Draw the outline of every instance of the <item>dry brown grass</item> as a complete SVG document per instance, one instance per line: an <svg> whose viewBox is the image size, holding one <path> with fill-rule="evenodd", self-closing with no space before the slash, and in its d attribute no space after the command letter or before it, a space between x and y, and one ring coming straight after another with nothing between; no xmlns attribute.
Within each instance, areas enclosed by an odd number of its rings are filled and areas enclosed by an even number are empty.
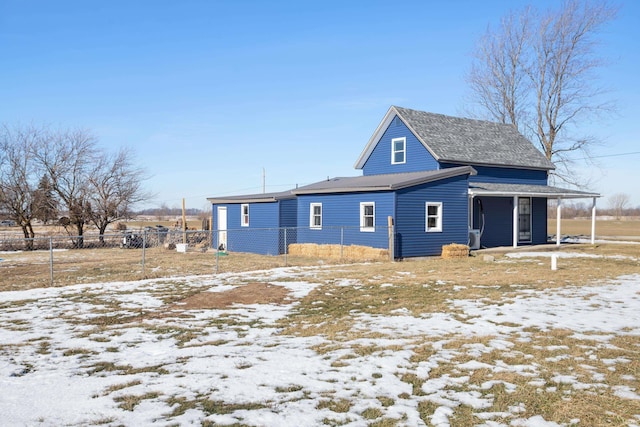
<svg viewBox="0 0 640 427"><path fill-rule="evenodd" d="M597 220L596 225L596 236L605 236L609 238L622 239L629 236L640 237L640 220ZM562 219L561 226L561 233L564 235L591 235L591 219ZM554 218L548 220L548 233L555 236L557 220Z"/></svg>
<svg viewBox="0 0 640 427"><path fill-rule="evenodd" d="M233 272L269 269L285 266L285 258L281 256L264 256L246 253L232 253L216 258L215 252L190 251L186 253L180 253L162 248L151 248L145 250L145 261L143 270L141 249L130 249L110 248L108 249L90 249L57 251L53 251L53 286L63 286L86 283L124 281L177 276L213 274L217 272ZM48 251L3 253L0 265L0 291L19 290L51 286L50 255ZM317 264L318 258L288 256L287 264L300 266Z"/></svg>
<svg viewBox="0 0 640 427"><path fill-rule="evenodd" d="M495 261L484 261L483 257L444 259L433 257L394 263L379 263L346 265L325 270L315 277L325 285L314 290L300 304L284 326L289 334L308 336L320 334L332 340L342 341L352 339L354 334L375 337L375 331L354 331L352 319L354 313L363 313L388 315L395 310L404 310L416 316L426 312L451 312L450 301L454 299L471 299L506 300L525 289L539 290L571 286L582 286L640 271L640 246L615 244L611 245L571 245L563 250L599 256L596 258L562 258L558 260L558 269L552 272L549 258L525 259L508 258L499 253L494 253Z"/></svg>
<svg viewBox="0 0 640 427"><path fill-rule="evenodd" d="M562 250L597 255L602 258L581 258L559 259L557 271L550 271L549 258L539 258L533 262L503 258L504 253L494 252L496 262L485 262L482 256L451 259L443 259L436 257L413 259L395 263L383 262L364 264L360 262L343 266L340 278L365 279L369 284L380 284L387 281L388 276L401 272L407 273L404 281L407 286L420 286L438 281L460 285L478 285L499 286L496 291L503 292L515 284L551 287L573 283L578 284L601 278L610 278L639 271L640 245L603 244L599 245L575 245L563 246ZM144 271L142 264L142 249L91 249L60 251L53 252L54 286L63 286L84 283L124 281L177 276L213 274L217 272L233 272L268 269L286 266L284 256L267 256L245 253L230 253L217 259L215 252L192 251L184 253L158 248L146 249ZM4 253L0 265L0 291L17 290L51 286L49 251ZM348 260L328 259L288 255L286 265L305 266L316 265L320 262L327 265L344 263ZM614 258L620 255L637 259ZM327 276L335 275L333 269Z"/></svg>

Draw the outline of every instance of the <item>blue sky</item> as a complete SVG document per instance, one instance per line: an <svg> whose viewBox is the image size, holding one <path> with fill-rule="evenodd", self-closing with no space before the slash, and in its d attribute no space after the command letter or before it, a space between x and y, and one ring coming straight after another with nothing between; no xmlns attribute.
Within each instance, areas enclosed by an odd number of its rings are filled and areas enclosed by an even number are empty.
<svg viewBox="0 0 640 427"><path fill-rule="evenodd" d="M360 175L352 166L390 105L452 115L462 115L467 88L464 79L477 38L511 9L526 5L525 1L268 1L42 1L0 0L0 122L49 124L54 127L90 129L106 148L131 147L151 178L145 184L157 197L145 205L179 207L184 197L188 207L206 208L206 197L262 192L264 168L267 191L280 191L335 176ZM605 140L595 151L602 169L589 169L597 183L590 189L604 194L598 205L607 207L606 196L623 191L631 196L632 206L640 206L639 176L640 150L640 93L637 75L640 64L640 1L623 2L617 20L606 27L600 50L611 62L601 73L601 82L618 104L618 114L601 122L585 124L584 130ZM558 4L554 1L539 1L538 6Z"/></svg>

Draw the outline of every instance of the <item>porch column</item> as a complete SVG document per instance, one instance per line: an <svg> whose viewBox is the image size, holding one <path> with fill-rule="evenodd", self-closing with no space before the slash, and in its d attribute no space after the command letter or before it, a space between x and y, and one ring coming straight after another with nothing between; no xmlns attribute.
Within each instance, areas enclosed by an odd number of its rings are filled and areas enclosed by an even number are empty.
<svg viewBox="0 0 640 427"><path fill-rule="evenodd" d="M591 235L591 245L595 244L595 236L596 216L596 197L593 197L592 204L592 214Z"/></svg>
<svg viewBox="0 0 640 427"><path fill-rule="evenodd" d="M560 247L561 226L561 213L562 199L559 197L557 200L557 217L556 222L557 220L556 239L556 245Z"/></svg>
<svg viewBox="0 0 640 427"><path fill-rule="evenodd" d="M514 196L513 199L513 246L514 248L518 246L518 196Z"/></svg>

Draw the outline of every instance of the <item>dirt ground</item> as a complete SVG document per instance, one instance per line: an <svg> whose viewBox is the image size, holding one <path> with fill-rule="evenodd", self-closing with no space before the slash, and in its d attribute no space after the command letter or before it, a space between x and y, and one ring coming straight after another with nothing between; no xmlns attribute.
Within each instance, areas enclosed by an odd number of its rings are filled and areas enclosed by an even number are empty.
<svg viewBox="0 0 640 427"><path fill-rule="evenodd" d="M184 310L211 309L222 309L230 306L234 304L285 304L293 301L288 290L281 286L277 286L266 283L256 282L241 286L225 292L203 292L189 297L179 302L175 307Z"/></svg>

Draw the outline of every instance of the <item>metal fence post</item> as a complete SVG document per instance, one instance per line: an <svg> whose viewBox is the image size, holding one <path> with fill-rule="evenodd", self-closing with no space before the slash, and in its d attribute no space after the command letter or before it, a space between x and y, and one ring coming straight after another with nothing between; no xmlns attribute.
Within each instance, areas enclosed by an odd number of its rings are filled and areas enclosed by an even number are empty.
<svg viewBox="0 0 640 427"><path fill-rule="evenodd" d="M215 257L215 274L219 273L218 272L219 264L219 247L218 243L219 233L216 229L215 238L215 245L214 247L216 256Z"/></svg>
<svg viewBox="0 0 640 427"><path fill-rule="evenodd" d="M339 230L341 231L340 242L340 259L343 259L343 255L344 239L344 226Z"/></svg>
<svg viewBox="0 0 640 427"><path fill-rule="evenodd" d="M284 264L286 268L288 266L287 253L287 229L285 226L284 231Z"/></svg>
<svg viewBox="0 0 640 427"><path fill-rule="evenodd" d="M147 230L143 230L143 236L142 255L142 273L143 279L145 276L145 266L146 250L147 234Z"/></svg>
<svg viewBox="0 0 640 427"><path fill-rule="evenodd" d="M53 238L51 235L49 238L50 263L50 283L52 287L54 283L54 276L53 257L53 246L52 242Z"/></svg>

